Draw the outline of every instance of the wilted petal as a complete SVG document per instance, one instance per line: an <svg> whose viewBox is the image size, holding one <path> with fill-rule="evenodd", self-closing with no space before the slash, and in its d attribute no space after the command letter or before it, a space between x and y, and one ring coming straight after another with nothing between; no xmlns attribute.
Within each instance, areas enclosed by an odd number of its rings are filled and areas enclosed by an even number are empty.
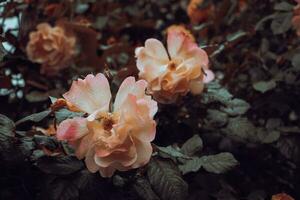
<svg viewBox="0 0 300 200"><path fill-rule="evenodd" d="M82 137L87 134L88 134L87 122L85 118L81 118L77 117L76 118L64 120L64 121L60 123L57 129L57 136L58 140L64 140L73 141L78 139Z"/></svg>
<svg viewBox="0 0 300 200"><path fill-rule="evenodd" d="M74 81L72 84L70 91L69 91L63 95L66 100L81 110L87 113L91 114L95 111L99 109L106 111L108 111L111 97L110 87L107 78L102 74L100 73L95 76L91 74L87 75L84 80L80 79L78 81Z"/></svg>

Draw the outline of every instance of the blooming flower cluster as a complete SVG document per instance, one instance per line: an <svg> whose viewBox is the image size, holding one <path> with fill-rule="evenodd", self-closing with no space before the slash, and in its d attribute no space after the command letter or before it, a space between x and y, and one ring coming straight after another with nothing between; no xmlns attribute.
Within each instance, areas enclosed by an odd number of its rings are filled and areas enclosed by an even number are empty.
<svg viewBox="0 0 300 200"><path fill-rule="evenodd" d="M108 177L112 176L115 170L125 171L129 169L140 167L148 163L152 153L152 147L150 142L154 139L156 131L156 124L153 117L157 110L157 103L151 99L152 98L144 93L148 83L143 80L135 81L134 77L129 77L124 80L120 87L115 99L112 109L110 109L111 97L110 87L107 79L102 73L95 76L89 74L84 80L80 79L72 84L70 91L63 95L66 100L71 106L73 110L84 112L88 114L88 118L80 117L65 120L58 126L57 133L58 140L66 140L76 149L76 156L80 159L85 158L85 162L88 169L92 172L99 171L103 177Z"/></svg>
<svg viewBox="0 0 300 200"><path fill-rule="evenodd" d="M62 27L58 26L52 27L46 23L42 23L37 26L37 31L31 32L29 37L29 41L27 45L26 50L28 57L31 61L41 64L41 73L48 75L52 75L56 73L60 70L66 68L70 63L76 51L75 49L76 39L72 36L68 36Z"/></svg>
<svg viewBox="0 0 300 200"><path fill-rule="evenodd" d="M152 95L154 99L162 103L170 103L175 102L178 97L185 95L190 91L196 95L202 92L204 83L211 81L215 76L208 68L208 57L205 51L198 47L192 34L183 27L179 26L172 26L167 31L168 36L167 45L168 50L166 50L161 42L155 39L148 39L145 43L145 47L136 48L137 66L140 72L139 76L141 80L136 81L134 77L129 77L124 80L119 89L116 95L115 102L111 104L112 96L109 83L107 79L103 74L91 75L87 75L85 79L80 79L73 82L70 90L63 95L65 104L72 111L86 113L86 117L76 117L71 119L67 119L60 123L57 129L57 138L60 140L67 140L74 148L78 159L85 159L86 166L92 172L99 171L103 177L111 177L116 170L123 171L140 167L149 162L152 152L151 140L154 141L156 130L156 123L153 118L157 110L157 102L153 100L151 96L146 94L146 90Z"/></svg>

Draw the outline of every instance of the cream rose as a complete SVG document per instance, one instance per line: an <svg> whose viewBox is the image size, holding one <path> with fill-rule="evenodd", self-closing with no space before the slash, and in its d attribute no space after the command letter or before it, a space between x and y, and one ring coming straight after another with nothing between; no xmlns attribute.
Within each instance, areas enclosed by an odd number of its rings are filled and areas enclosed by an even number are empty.
<svg viewBox="0 0 300 200"><path fill-rule="evenodd" d="M151 99L152 98L144 93L147 86L147 82L143 80L135 81L135 77L129 77L124 80L117 93L112 109L110 109L111 93L108 81L102 73L95 76L90 74L83 80L74 81L69 91L63 95L67 102L75 109L89 114L87 118L78 118L68 119L59 124L57 131L57 138L60 140L66 140L76 149L76 156L80 159L85 158L85 162L88 169L92 172L99 171L103 177L108 177L112 176L115 170L124 171L140 167L149 162L152 152L151 141L154 139L156 131L156 122L152 119L157 110L157 103Z"/></svg>
<svg viewBox="0 0 300 200"><path fill-rule="evenodd" d="M204 83L211 81L215 77L212 71L208 69L208 57L205 51L198 47L198 46L193 40L190 34L180 29L175 29L173 28L168 30L167 47L167 51L161 42L156 39L148 39L145 43L145 47L138 47L135 52L137 59L137 67L139 71L139 77L146 80L148 83L148 90L154 97L158 101L162 103L173 103L180 96L186 95L190 91L194 94L199 94L202 92Z"/></svg>

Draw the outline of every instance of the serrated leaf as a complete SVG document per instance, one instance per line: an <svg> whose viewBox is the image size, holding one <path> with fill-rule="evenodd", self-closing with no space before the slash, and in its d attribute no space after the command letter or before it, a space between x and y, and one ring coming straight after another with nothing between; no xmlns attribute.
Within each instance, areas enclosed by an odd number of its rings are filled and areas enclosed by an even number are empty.
<svg viewBox="0 0 300 200"><path fill-rule="evenodd" d="M226 153L221 153L214 155L204 156L199 159L201 159L203 168L207 171L210 172L214 173L219 174L226 172L234 167L240 163L234 158L234 156L230 153L224 152Z"/></svg>
<svg viewBox="0 0 300 200"><path fill-rule="evenodd" d="M203 165L201 158L195 157L194 157L190 160L186 161L183 165L179 165L179 168L182 173L182 174L186 174L192 172L197 172Z"/></svg>
<svg viewBox="0 0 300 200"><path fill-rule="evenodd" d="M197 152L202 150L203 146L203 142L199 135L195 135L189 139L182 145L181 150L185 155L191 156L195 154Z"/></svg>
<svg viewBox="0 0 300 200"><path fill-rule="evenodd" d="M150 184L148 180L142 177L140 177L136 179L133 185L133 188L140 198L146 200L159 200L159 197L156 195L152 189Z"/></svg>
<svg viewBox="0 0 300 200"><path fill-rule="evenodd" d="M15 126L15 125L13 121L4 115L0 114L0 135L3 135L9 137L14 137L15 133L14 134Z"/></svg>
<svg viewBox="0 0 300 200"><path fill-rule="evenodd" d="M201 100L202 103L206 104L215 102L219 102L225 104L230 100L231 100L233 96L225 89L220 86L221 85L215 82L210 82L212 83L207 84L207 92L203 93Z"/></svg>
<svg viewBox="0 0 300 200"><path fill-rule="evenodd" d="M50 115L51 111L52 110L48 110L44 111L30 115L22 119L19 120L14 124L18 125L25 122L30 121L35 122L39 122L45 118L49 115Z"/></svg>
<svg viewBox="0 0 300 200"><path fill-rule="evenodd" d="M82 162L75 157L71 156L58 156L54 157L48 156L44 156L38 159L36 164L39 169L44 172L49 174L62 175L66 175L71 174L83 168L84 166Z"/></svg>
<svg viewBox="0 0 300 200"><path fill-rule="evenodd" d="M260 93L264 93L275 88L276 86L276 82L273 80L269 80L271 81L260 81L253 84L253 88L257 91L262 92Z"/></svg>
<svg viewBox="0 0 300 200"><path fill-rule="evenodd" d="M227 106L220 109L225 112L231 116L243 115L244 114L249 110L250 106L247 102L241 99L233 99L233 100L227 103L226 105Z"/></svg>
<svg viewBox="0 0 300 200"><path fill-rule="evenodd" d="M156 158L153 158L149 164L148 166L147 175L150 182L150 183L155 191L159 196L162 200L185 200L187 196L188 188L188 187L187 183L183 180L179 171L172 161L168 160L164 160Z"/></svg>
<svg viewBox="0 0 300 200"><path fill-rule="evenodd" d="M189 158L178 150L171 146L163 147L156 146L156 148L159 150L158 154L163 158L167 158L171 159L175 162L176 162L176 158L180 158L187 159Z"/></svg>

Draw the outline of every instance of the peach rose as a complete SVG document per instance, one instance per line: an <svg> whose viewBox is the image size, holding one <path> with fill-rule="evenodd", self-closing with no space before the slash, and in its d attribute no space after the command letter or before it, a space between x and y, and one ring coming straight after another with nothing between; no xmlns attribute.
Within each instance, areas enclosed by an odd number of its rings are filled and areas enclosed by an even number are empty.
<svg viewBox="0 0 300 200"><path fill-rule="evenodd" d="M46 23L42 23L37 26L37 31L31 32L29 37L29 41L27 45L26 50L28 57L32 62L38 63L42 65L41 69L41 73L49 75L52 75L56 73L60 70L66 68L70 64L73 57L75 53L75 45L76 41L75 37L66 35L66 34L63 28L59 26L53 27Z"/></svg>
<svg viewBox="0 0 300 200"><path fill-rule="evenodd" d="M210 81L214 78L213 72L208 69L208 57L205 51L198 47L198 46L188 34L178 29L172 29L168 31L167 42L167 51L161 42L155 39L148 39L145 43L145 47L138 47L135 52L137 59L137 67L139 70L139 77L146 80L149 83L148 90L154 97L158 101L162 103L173 103L180 96L186 95L190 91L194 94L199 94L202 92L204 84Z"/></svg>
<svg viewBox="0 0 300 200"><path fill-rule="evenodd" d="M85 162L88 169L92 172L99 171L103 177L108 177L112 176L115 170L124 171L140 167L149 162L152 152L151 141L154 139L156 131L156 123L153 119L154 115L157 111L157 103L151 99L152 98L144 93L147 86L147 82L143 80L135 81L135 77L129 77L124 80L117 93L112 109L110 104L111 98L110 87L108 81L104 75L100 73L95 76L90 74L83 80L74 81L69 91L63 95L67 102L72 105L80 111L88 114L88 118L78 117L68 119L60 123L57 130L57 138L60 140L66 140L76 149L76 156L80 159L85 158Z"/></svg>

